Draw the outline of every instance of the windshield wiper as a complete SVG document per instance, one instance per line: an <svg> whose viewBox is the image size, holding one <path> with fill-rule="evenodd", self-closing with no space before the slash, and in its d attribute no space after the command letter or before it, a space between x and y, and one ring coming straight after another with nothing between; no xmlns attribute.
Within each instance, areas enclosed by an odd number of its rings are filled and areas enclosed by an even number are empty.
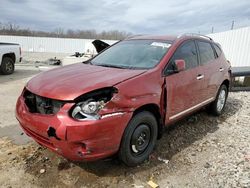
<svg viewBox="0 0 250 188"><path fill-rule="evenodd" d="M89 60L85 60L87 61L84 61L81 63L93 65L93 63Z"/></svg>
<svg viewBox="0 0 250 188"><path fill-rule="evenodd" d="M116 68L123 69L128 69L128 67L120 65L104 64L94 64L94 65L106 67Z"/></svg>

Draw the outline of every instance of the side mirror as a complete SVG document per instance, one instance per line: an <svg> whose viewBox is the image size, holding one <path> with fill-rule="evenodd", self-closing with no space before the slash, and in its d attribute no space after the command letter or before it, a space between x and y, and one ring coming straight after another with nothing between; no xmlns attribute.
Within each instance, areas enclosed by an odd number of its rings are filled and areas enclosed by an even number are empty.
<svg viewBox="0 0 250 188"><path fill-rule="evenodd" d="M184 70L185 70L185 60L181 59L177 60L174 61L175 72L180 72Z"/></svg>

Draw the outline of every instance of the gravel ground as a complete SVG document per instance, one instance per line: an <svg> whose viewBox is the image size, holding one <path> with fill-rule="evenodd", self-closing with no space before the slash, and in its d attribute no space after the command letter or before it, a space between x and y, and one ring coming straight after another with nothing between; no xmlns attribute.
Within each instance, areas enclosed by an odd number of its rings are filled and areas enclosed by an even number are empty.
<svg viewBox="0 0 250 188"><path fill-rule="evenodd" d="M222 116L218 117L213 117L203 110L166 129L162 139L158 141L157 146L150 158L143 164L134 168L128 168L122 164L115 158L89 163L74 163L70 162L42 147L37 144L24 135L19 127L14 115L15 102L23 86L29 78L39 72L37 69L31 67L17 66L17 70L14 75L6 76L0 75L0 169L0 187L138 187L136 188L149 187L147 183L150 179L161 187L250 187L250 92L242 92L230 93L226 107Z"/></svg>

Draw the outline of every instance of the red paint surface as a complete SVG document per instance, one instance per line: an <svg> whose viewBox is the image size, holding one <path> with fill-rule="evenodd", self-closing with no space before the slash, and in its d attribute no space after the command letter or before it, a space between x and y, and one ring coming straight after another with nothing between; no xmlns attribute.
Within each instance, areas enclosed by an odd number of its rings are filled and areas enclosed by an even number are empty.
<svg viewBox="0 0 250 188"><path fill-rule="evenodd" d="M18 99L16 107L16 116L25 132L39 143L45 146L71 160L94 160L110 156L119 150L120 142L124 131L135 110L145 105L152 104L158 107L163 121L167 125L191 113L185 114L172 121L168 118L191 107L209 98L214 97L223 81L230 80L230 76L228 72L230 67L225 58L224 55L209 64L198 67L167 76L163 76L163 71L177 47L184 41L196 37L181 37L181 38L162 36L150 36L146 37L138 37L133 39L150 39L173 40L173 43L169 50L158 65L154 68L149 70L131 70L111 68L81 64L77 64L56 69L39 74L28 83L26 87L31 92L44 97L61 100L72 101L76 98L85 93L96 89L113 86L117 88L119 92L113 96L113 97L100 112L101 115L117 112L123 112L124 114L106 118L99 120L78 121L71 118L69 112L74 103L66 103L56 115L45 115L30 113L26 107L22 94ZM60 140L48 137L47 130L50 126L56 129L56 133ZM196 78L198 74L204 74L204 79L198 81ZM224 68L224 72L219 72L219 68Z"/></svg>

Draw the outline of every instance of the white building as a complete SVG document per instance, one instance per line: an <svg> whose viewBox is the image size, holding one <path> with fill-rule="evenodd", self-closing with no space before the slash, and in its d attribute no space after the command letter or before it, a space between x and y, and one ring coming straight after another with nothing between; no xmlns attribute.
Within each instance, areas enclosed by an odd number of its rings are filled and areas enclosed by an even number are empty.
<svg viewBox="0 0 250 188"><path fill-rule="evenodd" d="M237 67L250 66L250 27L246 27L238 29L217 33L207 35L212 38L215 42L217 42L221 45L226 57L231 63L233 67Z"/></svg>

